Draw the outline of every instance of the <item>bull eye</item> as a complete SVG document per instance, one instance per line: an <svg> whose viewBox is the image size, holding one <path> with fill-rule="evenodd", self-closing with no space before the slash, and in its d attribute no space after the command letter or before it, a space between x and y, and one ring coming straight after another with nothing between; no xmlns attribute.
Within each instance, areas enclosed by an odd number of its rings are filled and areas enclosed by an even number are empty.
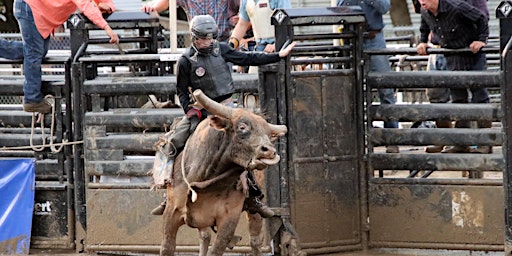
<svg viewBox="0 0 512 256"><path fill-rule="evenodd" d="M243 132L248 131L249 129L249 125L243 122L242 122L240 123L239 123L238 127L238 131Z"/></svg>
<svg viewBox="0 0 512 256"><path fill-rule="evenodd" d="M239 139L245 139L249 138L251 134L250 129L250 125L244 122L239 122L237 127L237 131L236 132Z"/></svg>

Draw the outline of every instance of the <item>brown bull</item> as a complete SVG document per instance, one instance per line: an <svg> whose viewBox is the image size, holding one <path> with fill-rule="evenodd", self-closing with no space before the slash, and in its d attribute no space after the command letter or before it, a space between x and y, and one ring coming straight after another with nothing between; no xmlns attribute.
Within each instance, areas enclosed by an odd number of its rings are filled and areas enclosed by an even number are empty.
<svg viewBox="0 0 512 256"><path fill-rule="evenodd" d="M222 255L228 245L233 238L243 207L247 192L245 178L240 178L249 170L262 170L276 163L280 160L272 141L283 135L287 132L286 126L269 124L262 117L244 109L227 107L210 99L198 90L194 94L199 104L213 114L199 124L196 130L189 139L183 151L176 159L171 181L167 188L167 206L163 214L164 222L164 236L161 247L160 255L171 255L175 254L177 232L180 227L185 224L200 231L200 255ZM212 247L208 250L210 237L208 229L216 226L217 236Z"/></svg>

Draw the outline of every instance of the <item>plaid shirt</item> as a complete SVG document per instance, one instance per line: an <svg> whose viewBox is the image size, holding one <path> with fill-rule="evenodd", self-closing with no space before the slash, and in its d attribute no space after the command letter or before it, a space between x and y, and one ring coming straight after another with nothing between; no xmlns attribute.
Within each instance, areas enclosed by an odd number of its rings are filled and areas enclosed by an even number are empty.
<svg viewBox="0 0 512 256"><path fill-rule="evenodd" d="M216 21L219 28L219 41L227 41L229 38L233 27L229 21L230 16L228 5L229 0L177 0L177 5L181 7L186 11L189 22L194 17L198 15L211 15Z"/></svg>

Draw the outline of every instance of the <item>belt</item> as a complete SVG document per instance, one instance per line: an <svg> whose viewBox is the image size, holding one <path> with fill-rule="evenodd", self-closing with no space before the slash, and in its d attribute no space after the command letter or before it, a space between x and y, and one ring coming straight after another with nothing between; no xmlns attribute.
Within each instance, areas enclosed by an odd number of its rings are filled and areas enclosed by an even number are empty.
<svg viewBox="0 0 512 256"><path fill-rule="evenodd" d="M366 39L371 39L375 38L375 37L378 33L382 32L382 29L378 30L371 30L367 31L363 37Z"/></svg>

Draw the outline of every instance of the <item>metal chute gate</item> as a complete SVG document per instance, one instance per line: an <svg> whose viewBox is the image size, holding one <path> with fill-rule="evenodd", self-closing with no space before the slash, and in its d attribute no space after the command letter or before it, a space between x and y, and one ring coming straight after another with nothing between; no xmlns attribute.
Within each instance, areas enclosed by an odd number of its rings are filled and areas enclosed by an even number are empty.
<svg viewBox="0 0 512 256"><path fill-rule="evenodd" d="M362 73L362 42L364 15L359 7L337 7L333 8L304 8L277 10L273 13L272 22L276 31L276 50L291 40L298 43L289 61L283 64L284 77L279 80L283 82L275 85L268 83L269 79L264 79L260 93L267 108L274 109L275 119L285 123L289 129L287 136L285 153L287 161L280 166L279 175L275 172L268 172L274 176L266 180L281 181L281 186L268 186L269 195L281 195L276 199L280 204L290 208L290 219L299 236L301 248L309 254L317 254L362 249L365 234L362 230L361 223L364 214L361 210L361 183L364 179L363 175L364 139L362 131L363 116ZM340 26L344 30L340 34Z"/></svg>
<svg viewBox="0 0 512 256"><path fill-rule="evenodd" d="M276 109L278 120L283 120L290 130L286 141L288 165L281 170L287 175L285 179L291 220L301 240L301 246L307 253L316 254L362 248L402 248L501 251L504 247L509 256L507 241L503 246L503 234L511 236L505 232L502 212L503 206L503 189L509 191L505 166L509 160L506 151L502 154L499 147L507 145L507 126L503 117L508 118L505 102L484 104L409 104L381 105L373 99L374 92L380 88L390 88L420 90L436 87L459 88L487 88L501 92L502 99L506 99L506 87L509 49L503 46L508 39L506 31L501 31L501 47L491 44L483 50L493 61L499 52L503 52L500 70L441 72L409 71L381 73L367 71L371 54L400 55L416 55L415 48L379 51L360 51L362 39L343 38L343 46L336 46L339 42L339 31L336 26L332 33L318 34L331 24L343 25L342 35L363 35L362 31L346 26L341 8L314 9L293 9L274 12L273 23L276 27L278 47L290 39L300 42L285 69L285 86L278 86L275 98L280 99ZM437 119L464 120L493 120L493 128L475 129L422 129L406 127L407 123ZM425 146L442 143L447 145L490 146L495 148L494 154L427 154L419 151ZM377 128L375 121L400 121L403 127L399 129ZM459 50L433 49L429 53L469 53L468 49ZM400 145L401 153L384 153L383 147L389 145ZM332 12L340 13L340 20L336 21ZM323 209L311 213L305 209ZM354 47L355 53L346 48ZM328 25L320 29L314 26Z"/></svg>

